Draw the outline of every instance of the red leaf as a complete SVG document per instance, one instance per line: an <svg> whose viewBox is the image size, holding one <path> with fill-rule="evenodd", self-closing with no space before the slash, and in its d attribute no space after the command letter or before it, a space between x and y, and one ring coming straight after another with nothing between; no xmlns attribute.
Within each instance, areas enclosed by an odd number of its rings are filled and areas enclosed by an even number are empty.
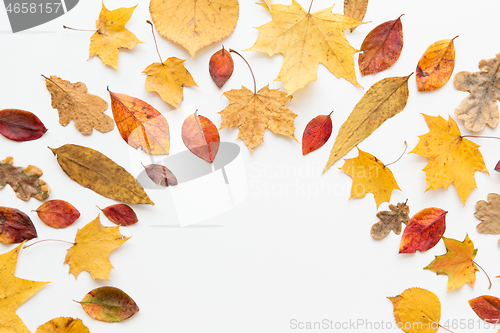
<svg viewBox="0 0 500 333"><path fill-rule="evenodd" d="M80 213L74 206L67 202L62 200L51 200L42 204L36 211L39 218L47 225L54 228L65 228L73 224L79 217Z"/></svg>
<svg viewBox="0 0 500 333"><path fill-rule="evenodd" d="M37 116L30 112L16 109L7 109L3 110L0 110L0 133L7 138L16 141L28 141L40 138L47 130L44 125Z"/></svg>
<svg viewBox="0 0 500 333"><path fill-rule="evenodd" d="M174 186L178 184L177 180L175 176L169 169L164 166L156 164L151 164L144 167L147 174L152 181L157 184L165 187L170 186Z"/></svg>
<svg viewBox="0 0 500 333"><path fill-rule="evenodd" d="M500 161L498 162L497 163L495 167L494 170L500 172Z"/></svg>
<svg viewBox="0 0 500 333"><path fill-rule="evenodd" d="M182 126L182 139L187 148L194 154L207 162L212 163L215 158L219 147L220 139L217 128L210 119L203 116L198 116L196 112L186 118Z"/></svg>
<svg viewBox="0 0 500 333"><path fill-rule="evenodd" d="M331 135L333 126L330 115L320 115L312 119L307 125L304 131L302 141L302 148L303 156L323 146L327 142Z"/></svg>
<svg viewBox="0 0 500 333"><path fill-rule="evenodd" d="M125 204L114 204L116 205L111 205L101 210L108 219L114 223L121 226L126 226L134 224L138 221L137 215L132 208Z"/></svg>
<svg viewBox="0 0 500 333"><path fill-rule="evenodd" d="M394 64L399 57L403 46L403 39L402 24L399 16L396 20L389 21L381 24L373 29L365 38L361 46L362 53L359 55L358 62L361 74L364 75L372 74L380 72L388 68Z"/></svg>
<svg viewBox="0 0 500 333"><path fill-rule="evenodd" d="M28 216L24 213L16 209L7 207L0 207L0 242L5 243L22 243L23 241L32 239L37 237L37 233L35 228L32 222Z"/></svg>
<svg viewBox="0 0 500 333"><path fill-rule="evenodd" d="M233 60L229 52L223 48L219 51L215 52L211 57L209 63L209 71L211 76L213 80L220 89L231 76L233 72L234 66Z"/></svg>
<svg viewBox="0 0 500 333"><path fill-rule="evenodd" d="M500 299L493 296L484 295L473 299L469 300L469 303L471 307L479 317L487 322L497 324L500 320Z"/></svg>
<svg viewBox="0 0 500 333"><path fill-rule="evenodd" d="M446 227L445 222L445 216L447 212L439 208L433 208L425 208L414 215L410 220L403 233L401 241L399 253L415 253L416 250L425 251L435 246L439 241L444 233Z"/></svg>

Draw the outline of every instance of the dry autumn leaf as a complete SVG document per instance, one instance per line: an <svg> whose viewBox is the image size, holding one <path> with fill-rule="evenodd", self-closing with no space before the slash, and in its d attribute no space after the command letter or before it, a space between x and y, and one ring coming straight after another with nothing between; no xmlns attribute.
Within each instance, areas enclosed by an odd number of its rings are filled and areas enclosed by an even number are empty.
<svg viewBox="0 0 500 333"><path fill-rule="evenodd" d="M451 39L437 41L429 46L418 63L416 71L416 79L418 91L430 91L438 89L448 82L453 72L455 61L454 39L458 37Z"/></svg>
<svg viewBox="0 0 500 333"><path fill-rule="evenodd" d="M139 311L139 308L133 299L123 291L118 288L107 286L94 289L85 295L83 299L79 302L86 313L94 319L106 322L120 322L129 318Z"/></svg>
<svg viewBox="0 0 500 333"><path fill-rule="evenodd" d="M29 165L26 167L17 167L13 166L13 157L7 157L6 159L0 162L0 189L4 188L8 183L14 191L19 199L26 201L31 197L36 199L42 201L48 198L50 192L50 188L48 184L39 177L43 174L42 170L35 166Z"/></svg>
<svg viewBox="0 0 500 333"><path fill-rule="evenodd" d="M127 95L112 92L108 89L111 99L112 112L119 131L123 139L132 147L136 149L139 147L145 152L149 154L160 155L168 155L170 147L170 135L168 123L165 117L153 107L144 101Z"/></svg>
<svg viewBox="0 0 500 333"><path fill-rule="evenodd" d="M89 329L84 325L81 319L76 319L69 317L59 317L53 319L38 327L35 333L90 333Z"/></svg>
<svg viewBox="0 0 500 333"><path fill-rule="evenodd" d="M126 241L131 237L124 237L119 231L119 226L113 227L104 227L100 222L99 215L97 218L90 222L81 229L78 229L75 238L74 245L68 249L64 263L69 265L70 269L69 273L77 277L83 270L88 271L93 279L104 279L109 280L109 272L113 267L110 262L109 257L110 253Z"/></svg>
<svg viewBox="0 0 500 333"><path fill-rule="evenodd" d="M402 111L406 105L408 97L408 80L411 75L404 77L393 77L382 79L371 86L354 108L346 121L341 126L332 149L327 163L323 171L323 173L331 166L367 137L388 119Z"/></svg>
<svg viewBox="0 0 500 333"><path fill-rule="evenodd" d="M476 212L474 213L475 217L482 221L476 227L478 232L486 234L500 234L500 195L494 193L490 193L487 198L489 202L482 200L478 201L475 206Z"/></svg>
<svg viewBox="0 0 500 333"><path fill-rule="evenodd" d="M47 130L39 118L34 114L28 111L13 109L0 110L0 134L11 140L18 141L31 141L40 138Z"/></svg>
<svg viewBox="0 0 500 333"><path fill-rule="evenodd" d="M230 35L236 27L239 9L238 0L228 0L221 2L216 2L208 0L151 0L150 5L150 11L152 19L160 35L186 48L192 57L201 48L216 42Z"/></svg>
<svg viewBox="0 0 500 333"><path fill-rule="evenodd" d="M94 128L103 133L111 131L114 127L112 118L103 113L108 109L108 103L98 96L94 95L88 93L86 85L81 82L72 83L55 76L50 76L50 78L46 78L46 86L51 95L52 107L58 110L59 116L59 123L63 126L67 126L72 119L75 126L82 134L87 135L91 134Z"/></svg>
<svg viewBox="0 0 500 333"><path fill-rule="evenodd" d="M170 186L174 186L178 184L178 182L175 176L169 169L162 165L156 164L149 164L151 165L143 166L149 178L155 183L159 185L167 187Z"/></svg>
<svg viewBox="0 0 500 333"><path fill-rule="evenodd" d="M397 296L388 298L393 303L395 320L399 328L408 333L435 333L439 328L439 321L441 317L441 305L438 297L430 291L425 289L415 287L407 289L401 294Z"/></svg>
<svg viewBox="0 0 500 333"><path fill-rule="evenodd" d="M271 8L271 0L263 0L264 4L265 3L269 10L273 10Z"/></svg>
<svg viewBox="0 0 500 333"><path fill-rule="evenodd" d="M65 228L71 225L80 217L80 213L74 206L67 202L63 200L51 200L44 203L38 207L36 211L38 216L45 224L54 228Z"/></svg>
<svg viewBox="0 0 500 333"><path fill-rule="evenodd" d="M366 13L369 0L344 0L344 15L348 17L350 17L358 21L362 21ZM351 32L356 28L350 28Z"/></svg>
<svg viewBox="0 0 500 333"><path fill-rule="evenodd" d="M103 154L90 148L71 144L67 144L59 148L55 149L50 148L54 155L57 155L57 161L65 173L72 179L84 187L88 188L101 195L108 198L128 203L145 204L149 204L154 205L142 187L133 176L120 166Z"/></svg>
<svg viewBox="0 0 500 333"><path fill-rule="evenodd" d="M126 226L134 224L138 222L137 216L133 209L129 206L124 204L116 204L105 207L101 210L108 219L114 223L120 226Z"/></svg>
<svg viewBox="0 0 500 333"><path fill-rule="evenodd" d="M331 117L332 110L331 114L325 115L320 115L315 117L307 124L303 134L302 141L302 150L303 156L311 152L320 148L327 142L331 135L333 128Z"/></svg>
<svg viewBox="0 0 500 333"><path fill-rule="evenodd" d="M394 64L400 56L403 46L403 33L402 29L401 16L395 20L389 21L381 24L373 29L365 38L361 46L362 53L359 55L358 62L360 72L363 76L380 72L388 68Z"/></svg>
<svg viewBox="0 0 500 333"><path fill-rule="evenodd" d="M18 256L22 243L12 250L4 254L0 255L0 307L1 311L0 322L0 328L2 333L31 333L16 313L16 309L49 282L41 282L25 280L14 276L16 268Z"/></svg>
<svg viewBox="0 0 500 333"><path fill-rule="evenodd" d="M429 158L428 164L423 168L426 174L426 190L438 189L443 186L447 189L449 184L453 183L464 205L468 196L473 189L477 187L475 182L474 173L478 171L489 174L484 163L483 157L478 149L480 146L472 142L462 136L456 123L450 116L448 122L440 116L433 117L423 114L429 128L429 132L419 136L420 140L416 147L410 152Z"/></svg>
<svg viewBox="0 0 500 333"><path fill-rule="evenodd" d="M389 202L393 190L400 190L400 189L390 169L374 156L373 155L363 151L358 148L358 155L356 158L346 159L344 164L341 169L343 171L353 179L351 190L351 195L349 199L356 198L362 198L368 193L373 193L377 208L383 202Z"/></svg>
<svg viewBox="0 0 500 333"><path fill-rule="evenodd" d="M430 249L438 243L445 231L446 227L445 218L447 211L439 208L432 207L423 209L412 216L405 229L402 236L400 246L399 253L414 253L418 250L422 252Z"/></svg>
<svg viewBox="0 0 500 333"><path fill-rule="evenodd" d="M333 6L313 13L306 12L297 1L293 0L291 5L284 5L278 4L272 5L272 11L263 5L272 16L272 21L258 28L259 34L255 45L247 50L264 52L272 56L280 52L284 57L283 63L280 73L275 80L282 81L286 90L291 94L317 78L317 68L320 63L338 78L344 78L357 87L361 87L356 79L353 56L358 51L350 45L343 34L344 30L354 28L363 23L356 20L340 14L332 14Z"/></svg>
<svg viewBox="0 0 500 333"><path fill-rule="evenodd" d="M181 133L183 142L186 146L193 154L206 161L212 163L214 160L218 151L220 143L220 137L217 128L210 119L203 116L199 116L196 111L195 113L188 116L184 121L182 127L182 133Z"/></svg>
<svg viewBox="0 0 500 333"><path fill-rule="evenodd" d="M17 209L8 207L0 207L0 242L5 243L20 243L37 237L37 233L35 228L30 218L24 213Z"/></svg>
<svg viewBox="0 0 500 333"><path fill-rule="evenodd" d="M493 128L497 127L499 120L499 114L497 100L500 100L500 91L498 87L500 84L500 54L497 54L495 58L491 59L484 59L479 62L479 67L480 71L472 73L465 71L457 73L454 78L454 84L456 89L470 93L459 105L455 110L455 116L459 119L465 121L465 126L469 131L478 132L483 130L486 124Z"/></svg>
<svg viewBox="0 0 500 333"><path fill-rule="evenodd" d="M234 63L232 57L229 52L222 47L222 49L214 53L211 57L209 63L209 72L213 81L214 81L220 89L231 76L233 72L234 67Z"/></svg>
<svg viewBox="0 0 500 333"><path fill-rule="evenodd" d="M371 230L371 234L374 239L381 239L388 235L391 230L398 235L401 233L401 224L403 223L407 226L409 219L409 207L406 202L402 202L395 205L389 205L390 211L379 211L376 215L379 221L372 226Z"/></svg>
<svg viewBox="0 0 500 333"><path fill-rule="evenodd" d="M496 297L487 295L483 295L473 299L469 300L469 304L474 312L482 319L487 322L494 324L500 323L500 299Z"/></svg>
<svg viewBox="0 0 500 333"><path fill-rule="evenodd" d="M131 17L136 6L129 8L120 8L110 11L105 7L103 2L99 17L96 21L96 26L97 30L91 37L89 51L89 58L98 55L104 63L112 67L117 71L119 48L132 49L138 44L142 43L134 34L124 27Z"/></svg>

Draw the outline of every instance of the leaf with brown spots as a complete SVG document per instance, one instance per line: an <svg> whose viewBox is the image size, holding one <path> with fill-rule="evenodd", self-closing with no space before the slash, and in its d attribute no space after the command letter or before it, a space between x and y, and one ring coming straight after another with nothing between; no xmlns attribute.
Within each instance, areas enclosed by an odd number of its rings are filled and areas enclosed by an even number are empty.
<svg viewBox="0 0 500 333"><path fill-rule="evenodd" d="M79 302L86 313L94 319L106 322L120 322L131 317L139 311L139 308L133 299L123 291L117 288L108 286L97 288L92 290Z"/></svg>
<svg viewBox="0 0 500 333"><path fill-rule="evenodd" d="M108 206L101 210L108 219L114 223L121 226L126 226L134 224L138 222L137 216L133 209L129 206L124 204L117 204Z"/></svg>
<svg viewBox="0 0 500 333"><path fill-rule="evenodd" d="M40 138L47 130L39 118L34 114L28 111L13 109L7 109L3 110L0 110L0 134L11 140L18 141L31 141Z"/></svg>
<svg viewBox="0 0 500 333"><path fill-rule="evenodd" d="M233 72L234 67L234 63L231 54L226 50L222 46L222 49L214 53L211 57L209 63L209 72L213 81L214 81L220 89L231 76Z"/></svg>
<svg viewBox="0 0 500 333"><path fill-rule="evenodd" d="M37 237L37 233L35 228L32 222L28 216L24 213L14 208L4 207L0 207L0 242L5 243L20 243Z"/></svg>
<svg viewBox="0 0 500 333"><path fill-rule="evenodd" d="M402 202L395 205L389 205L390 211L379 211L376 215L379 221L372 226L371 230L371 234L374 239L381 239L385 237L389 234L391 230L398 235L401 233L401 226L403 222L407 226L409 219L409 207L406 202Z"/></svg>
<svg viewBox="0 0 500 333"><path fill-rule="evenodd" d="M418 91L430 91L438 89L448 82L454 69L455 59L454 39L458 37L458 36L450 40L441 40L434 43L429 46L418 63L416 71L416 79Z"/></svg>
<svg viewBox="0 0 500 333"><path fill-rule="evenodd" d="M89 329L84 325L81 319L74 319L70 317L59 317L53 319L38 327L36 333L90 333Z"/></svg>
<svg viewBox="0 0 500 333"><path fill-rule="evenodd" d="M431 207L433 208L425 208L414 215L410 220L402 235L399 253L415 253L417 250L422 251L426 251L435 246L439 241L444 233L446 228L445 219L447 212L439 208Z"/></svg>
<svg viewBox="0 0 500 333"><path fill-rule="evenodd" d="M80 213L74 206L67 202L63 200L51 200L44 203L38 207L36 211L39 218L47 225L54 228L65 228L73 224L79 217Z"/></svg>
<svg viewBox="0 0 500 333"><path fill-rule="evenodd" d="M474 312L482 319L487 322L494 324L500 323L500 299L496 297L487 295L483 295L470 300L469 299L469 304Z"/></svg>
<svg viewBox="0 0 500 333"><path fill-rule="evenodd" d="M48 198L50 192L50 188L48 184L39 177L43 174L42 170L35 166L29 165L26 167L17 167L13 166L13 157L7 157L6 159L0 162L0 189L4 188L8 183L14 191L19 199L26 201L31 197L33 197L38 200L42 201Z"/></svg>
<svg viewBox="0 0 500 333"><path fill-rule="evenodd" d="M482 221L476 227L478 232L486 234L500 234L500 195L495 193L489 193L487 199L489 202L482 200L478 201L475 206L476 210L474 214L475 217Z"/></svg>
<svg viewBox="0 0 500 333"><path fill-rule="evenodd" d="M182 139L187 148L195 155L204 160L210 163L212 163L215 158L219 148L220 142L220 137L217 128L210 119L203 116L199 116L196 111L195 113L188 116L184 121L182 127Z"/></svg>

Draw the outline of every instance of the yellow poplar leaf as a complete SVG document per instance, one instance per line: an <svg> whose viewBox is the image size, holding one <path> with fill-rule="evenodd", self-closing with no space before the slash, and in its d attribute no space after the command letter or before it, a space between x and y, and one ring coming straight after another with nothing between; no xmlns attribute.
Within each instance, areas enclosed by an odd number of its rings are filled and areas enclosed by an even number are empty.
<svg viewBox="0 0 500 333"><path fill-rule="evenodd" d="M367 10L368 0L344 0L344 15L350 17L359 21L362 21L365 15ZM351 33L354 29L355 28L351 28Z"/></svg>
<svg viewBox="0 0 500 333"><path fill-rule="evenodd" d="M352 47L346 39L343 33L344 30L354 28L363 23L356 20L340 14L332 14L333 6L313 13L306 12L297 1L293 0L291 5L272 5L272 11L263 5L272 16L272 21L258 28L259 34L256 44L247 50L264 52L272 56L280 52L284 57L282 68L276 80L283 82L285 88L290 94L303 87L309 82L316 81L318 64L322 64L338 78L344 78L356 86L361 87L356 80L353 56L358 50Z"/></svg>
<svg viewBox="0 0 500 333"><path fill-rule="evenodd" d="M12 250L0 256L0 333L30 333L28 329L24 324L21 319L15 312L17 308L37 292L49 282L39 282L22 279L14 276L19 252L23 244L21 244Z"/></svg>
<svg viewBox="0 0 500 333"><path fill-rule="evenodd" d="M438 89L448 82L453 72L455 61L455 56L454 41L455 38L435 42L429 46L418 63L416 71L416 79L418 91L430 91Z"/></svg>
<svg viewBox="0 0 500 333"><path fill-rule="evenodd" d="M150 5L150 11L152 19L160 35L186 48L192 58L198 50L223 39L229 36L235 28L238 18L239 5L237 0L214 1L206 0L151 0Z"/></svg>
<svg viewBox="0 0 500 333"><path fill-rule="evenodd" d="M341 169L343 171L353 179L351 190L351 195L349 199L354 198L362 198L368 193L373 193L377 207L377 209L382 202L389 202L393 190L400 190L400 189L390 169L374 156L373 155L363 151L358 148L359 155L355 158L350 159L346 159L344 164Z"/></svg>
<svg viewBox="0 0 500 333"><path fill-rule="evenodd" d="M410 76L400 77L391 77L383 79L373 84L356 105L346 121L341 126L330 154L329 159L323 171L324 172L353 148L365 139L385 121L402 111L406 105L409 93L407 83Z"/></svg>
<svg viewBox="0 0 500 333"><path fill-rule="evenodd" d="M111 227L104 227L100 222L99 215L97 218L90 222L81 229L78 230L75 238L74 245L68 249L65 259L64 264L69 264L70 268L69 273L77 277L83 270L88 271L93 279L104 279L109 280L109 272L113 267L108 257L112 251L120 246L131 237L124 237L119 231L119 226Z"/></svg>
<svg viewBox="0 0 500 333"><path fill-rule="evenodd" d="M90 333L89 329L84 325L81 319L76 319L69 317L59 317L53 319L38 327L35 333Z"/></svg>
<svg viewBox="0 0 500 333"><path fill-rule="evenodd" d="M266 128L270 129L275 134L279 134L290 137L296 140L294 133L295 128L294 124L294 120L297 115L283 105L293 97L277 89L269 89L267 85L254 94L252 91L245 87L241 89L233 89L224 93L231 103L225 109L219 112L221 115L221 124L220 128L230 128L239 127L238 139L242 139L251 152L263 141L264 133Z"/></svg>
<svg viewBox="0 0 500 333"><path fill-rule="evenodd" d="M98 20L96 20L96 26L97 30L91 37L89 52L89 58L98 55L105 64L117 69L119 48L132 49L138 44L142 43L134 34L124 27L129 20L136 6L129 8L120 8L110 11L103 4Z"/></svg>
<svg viewBox="0 0 500 333"><path fill-rule="evenodd" d="M463 242L454 239L443 237L442 238L447 250L446 254L438 256L427 266L423 268L433 271L438 274L443 274L448 275L448 292L454 289L459 289L466 283L473 288L476 280L475 272L479 271L473 259L475 258L477 251L474 247L474 245L467 234Z"/></svg>
<svg viewBox="0 0 500 333"><path fill-rule="evenodd" d="M393 304L395 321L402 330L408 333L435 333L439 327L439 322L441 315L441 306L438 297L433 293L425 289L415 287L407 289L401 294L397 296L388 298Z"/></svg>
<svg viewBox="0 0 500 333"><path fill-rule="evenodd" d="M450 116L448 122L440 116L434 117L423 114L429 128L429 132L420 136L419 144L409 153L415 153L421 156L429 158L428 164L423 169L426 173L426 190L438 189L443 186L447 189L449 184L453 183L464 205L472 189L477 188L474 176L475 172L478 171L489 174L480 151L478 145L463 137L456 123Z"/></svg>
<svg viewBox="0 0 500 333"><path fill-rule="evenodd" d="M162 63L153 63L150 65L142 72L148 75L145 82L146 91L156 91L164 101L176 108L179 108L180 103L183 99L183 87L188 86L197 86L188 70L183 66L184 60L174 57L170 57Z"/></svg>

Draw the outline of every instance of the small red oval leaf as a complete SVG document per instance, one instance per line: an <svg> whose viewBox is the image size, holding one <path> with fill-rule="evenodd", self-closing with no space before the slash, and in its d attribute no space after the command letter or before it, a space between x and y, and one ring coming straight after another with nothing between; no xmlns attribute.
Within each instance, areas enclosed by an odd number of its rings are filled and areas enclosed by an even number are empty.
<svg viewBox="0 0 500 333"><path fill-rule="evenodd" d="M7 138L16 141L31 141L40 138L47 130L44 125L36 115L30 112L16 109L5 109L0 111L0 133Z"/></svg>
<svg viewBox="0 0 500 333"><path fill-rule="evenodd" d="M211 76L213 80L220 89L231 76L233 72L234 67L234 63L232 57L229 52L222 47L222 49L214 53L211 57L209 63L209 71Z"/></svg>
<svg viewBox="0 0 500 333"><path fill-rule="evenodd" d="M37 233L35 228L32 222L28 216L24 213L16 209L7 207L0 207L0 242L5 243L21 243L24 241L32 239L37 237Z"/></svg>
<svg viewBox="0 0 500 333"><path fill-rule="evenodd" d="M496 297L487 295L483 295L473 299L469 300L469 304L476 314L482 319L487 322L497 324L500 320L500 299Z"/></svg>
<svg viewBox="0 0 500 333"><path fill-rule="evenodd" d="M207 162L212 163L217 153L220 143L220 137L217 128L210 119L203 116L199 116L196 112L188 116L185 120L182 126L182 139L187 148L194 154Z"/></svg>
<svg viewBox="0 0 500 333"><path fill-rule="evenodd" d="M445 218L447 211L442 209L433 207L434 208L426 208L420 211L413 216L408 223L403 233L400 245L399 253L415 253L416 250L425 251L435 246L440 240L446 229Z"/></svg>
<svg viewBox="0 0 500 333"><path fill-rule="evenodd" d="M91 290L88 294L86 294L80 303L85 312L94 319L106 322L120 322L129 318L139 311L139 308L133 299L123 291L114 287L106 286Z"/></svg>
<svg viewBox="0 0 500 333"><path fill-rule="evenodd" d="M302 141L302 150L303 156L323 146L327 142L331 135L333 127L332 121L330 117L331 113L328 115L320 115L312 119L307 125L304 131Z"/></svg>
<svg viewBox="0 0 500 333"><path fill-rule="evenodd" d="M80 217L80 213L74 206L67 202L63 200L51 200L44 203L38 207L36 211L39 218L47 225L54 228L65 228L71 225Z"/></svg>
<svg viewBox="0 0 500 333"><path fill-rule="evenodd" d="M108 206L101 210L108 219L114 223L121 226L126 226L134 224L138 221L137 215L132 208L125 204L116 204Z"/></svg>

